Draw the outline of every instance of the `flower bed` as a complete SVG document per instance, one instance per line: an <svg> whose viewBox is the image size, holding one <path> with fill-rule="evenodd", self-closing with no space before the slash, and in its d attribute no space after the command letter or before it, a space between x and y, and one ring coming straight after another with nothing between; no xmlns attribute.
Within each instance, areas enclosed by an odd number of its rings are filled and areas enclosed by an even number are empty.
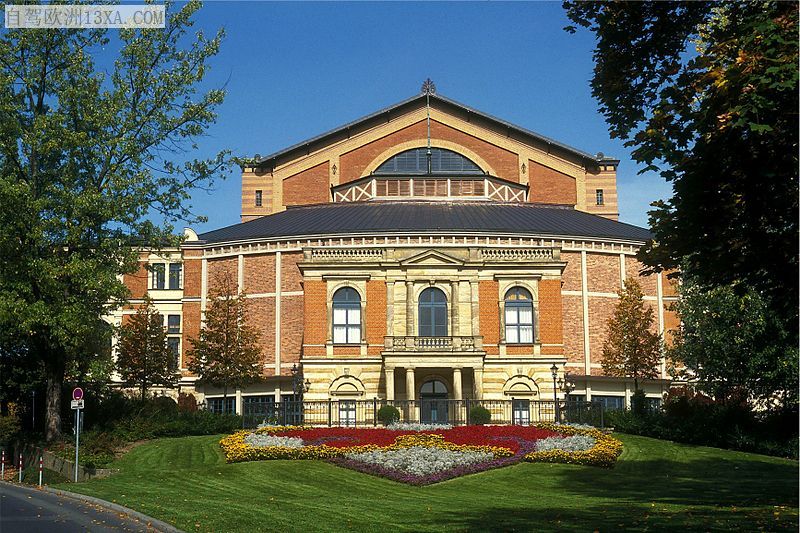
<svg viewBox="0 0 800 533"><path fill-rule="evenodd" d="M557 462L612 467L621 451L621 442L598 430L551 424L541 424L534 426L472 426L448 427L415 431L410 428L344 428L264 427L254 431L239 431L220 440L227 462L277 459L323 459L344 467L408 483L422 485L520 462Z"/></svg>

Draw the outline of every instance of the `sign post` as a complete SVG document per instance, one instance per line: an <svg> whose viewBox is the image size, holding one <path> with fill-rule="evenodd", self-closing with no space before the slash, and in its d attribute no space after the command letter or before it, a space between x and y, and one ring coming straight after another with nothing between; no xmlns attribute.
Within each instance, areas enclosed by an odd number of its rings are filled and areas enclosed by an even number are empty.
<svg viewBox="0 0 800 533"><path fill-rule="evenodd" d="M78 470L79 448L79 440L81 415L81 411L84 406L84 401L83 399L84 395L83 391L80 387L76 387L73 391L72 396L71 408L76 411L75 420L75 453L74 476L74 482L78 483Z"/></svg>

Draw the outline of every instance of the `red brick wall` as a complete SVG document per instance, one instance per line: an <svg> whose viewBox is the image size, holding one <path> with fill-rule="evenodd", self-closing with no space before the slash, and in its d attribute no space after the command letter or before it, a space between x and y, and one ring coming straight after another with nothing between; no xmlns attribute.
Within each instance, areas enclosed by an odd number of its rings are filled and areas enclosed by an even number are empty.
<svg viewBox="0 0 800 533"><path fill-rule="evenodd" d="M139 259L137 271L123 276L123 282L130 291L130 297L133 299L140 299L144 297L148 287L148 279L149 273L146 268L147 263L146 256L144 260Z"/></svg>
<svg viewBox="0 0 800 533"><path fill-rule="evenodd" d="M184 276L183 293L184 297L201 297L202 268L201 251L191 250L186 250L183 252L184 258L183 268Z"/></svg>
<svg viewBox="0 0 800 533"><path fill-rule="evenodd" d="M325 162L287 178L283 182L283 205L287 206L312 204L319 203L326 203L330 201L329 162Z"/></svg>
<svg viewBox="0 0 800 533"><path fill-rule="evenodd" d="M590 343L591 363L601 364L602 358L603 345L606 338L607 328L607 324L613 315L617 301L616 299L596 297L589 299L589 337Z"/></svg>
<svg viewBox="0 0 800 533"><path fill-rule="evenodd" d="M620 288L620 261L618 255L600 254L587 253L587 283L589 292L617 293Z"/></svg>
<svg viewBox="0 0 800 533"><path fill-rule="evenodd" d="M563 318L561 288L561 281L557 279L553 280L541 280L539 283L539 323L540 331L539 336L541 344L559 344L563 342Z"/></svg>
<svg viewBox="0 0 800 533"><path fill-rule="evenodd" d="M218 284L227 277L232 281L234 289L238 278L238 258L234 257L233 258L215 259L210 259L207 261L208 289L209 294L213 290L216 284Z"/></svg>
<svg viewBox="0 0 800 533"><path fill-rule="evenodd" d="M191 359L189 354L193 347L190 339L197 339L200 331L201 315L201 306L200 302L185 302L182 306L182 338L183 366L186 367Z"/></svg>
<svg viewBox="0 0 800 533"><path fill-rule="evenodd" d="M499 309L498 305L499 289L499 284L495 281L484 280L479 282L479 321L480 333L483 337L484 345L489 344L499 344ZM500 349L496 346L488 346L484 348L488 354L498 354Z"/></svg>
<svg viewBox="0 0 800 533"><path fill-rule="evenodd" d="M387 291L385 282L380 280L371 280L367 282L366 293L366 338L368 345L368 355L378 355L382 350L386 333L386 323L387 319L386 315L387 303L386 297Z"/></svg>
<svg viewBox="0 0 800 533"><path fill-rule="evenodd" d="M304 312L304 307L303 296L285 296L281 298L281 363L299 363L303 338ZM281 374L286 374L288 370L283 370Z"/></svg>
<svg viewBox="0 0 800 533"><path fill-rule="evenodd" d="M562 289L572 291L580 291L582 287L581 280L581 258L580 253L572 252L561 252L561 260L567 263L566 267L562 274L562 280L563 282Z"/></svg>
<svg viewBox="0 0 800 533"><path fill-rule="evenodd" d="M319 280L305 280L304 285L304 344L324 344L327 339L327 282ZM323 355L325 350L320 350Z"/></svg>
<svg viewBox="0 0 800 533"><path fill-rule="evenodd" d="M646 296L656 296L657 292L657 276L655 275L644 276L639 274L644 267L645 266L634 257L626 256L626 277L635 277L641 286L643 291Z"/></svg>
<svg viewBox="0 0 800 533"><path fill-rule="evenodd" d="M584 361L583 334L583 320L582 301L580 296L575 296L565 295L562 302L563 314L564 352L569 362L578 362L582 363Z"/></svg>
<svg viewBox="0 0 800 533"><path fill-rule="evenodd" d="M294 292L302 290L302 275L296 263L303 261L303 254L300 252L291 252L289 253L282 253L281 262L281 288L282 292Z"/></svg>
<svg viewBox="0 0 800 533"><path fill-rule="evenodd" d="M262 347L263 351L264 363L274 368L275 358L275 297L263 297L249 299L250 318L251 324L257 329L259 336L259 343Z"/></svg>
<svg viewBox="0 0 800 533"><path fill-rule="evenodd" d="M340 156L340 183L345 183L362 177L365 169L372 161L385 151L396 145L406 142L416 140L424 141L427 137L427 122L423 120ZM488 163L497 173L498 177L512 181L519 182L518 158L516 154L436 121L431 121L431 137L439 139L443 139L463 146L476 153Z"/></svg>
<svg viewBox="0 0 800 533"><path fill-rule="evenodd" d="M529 182L530 188L529 201L538 203L575 205L577 202L577 193L576 180L569 176L532 160L529 160Z"/></svg>
<svg viewBox="0 0 800 533"><path fill-rule="evenodd" d="M245 291L250 294L267 293L275 292L275 254L267 254L263 255L244 255L244 281Z"/></svg>

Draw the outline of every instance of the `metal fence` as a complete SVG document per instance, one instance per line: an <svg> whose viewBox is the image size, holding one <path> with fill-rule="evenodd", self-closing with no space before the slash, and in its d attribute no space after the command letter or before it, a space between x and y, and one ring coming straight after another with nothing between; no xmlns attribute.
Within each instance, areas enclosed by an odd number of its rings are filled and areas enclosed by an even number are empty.
<svg viewBox="0 0 800 533"><path fill-rule="evenodd" d="M604 428L604 406L599 403L583 401L560 402L537 400L459 400L437 399L407 400L385 400L377 399L367 400L333 399L321 401L305 401L287 400L276 402L266 400L252 401L243 404L243 428L253 428L260 424L324 426L329 427L366 427L379 425L378 412L385 404L399 409L401 422L416 422L458 425L471 424L470 413L475 406L481 406L489 411L491 424L524 425L542 422L581 423Z"/></svg>

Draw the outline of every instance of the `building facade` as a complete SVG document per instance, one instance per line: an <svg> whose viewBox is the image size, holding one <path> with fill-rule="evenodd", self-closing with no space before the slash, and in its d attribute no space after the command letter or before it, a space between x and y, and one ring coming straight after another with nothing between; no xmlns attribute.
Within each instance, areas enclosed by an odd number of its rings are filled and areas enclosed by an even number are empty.
<svg viewBox="0 0 800 533"><path fill-rule="evenodd" d="M438 95L418 96L266 157L259 157L242 172L241 223L199 235L188 229L181 249L142 255L139 272L124 278L132 294L131 306L111 317L119 325L148 292L162 312L182 373L181 390L194 392L214 408L220 408L221 391L198 385L186 369L190 338L198 336L212 284L221 276L232 276L248 296L263 351L263 382L235 393L230 406L241 412L248 402L294 399L291 369L299 367L308 385L304 400L355 399L417 400L421 398L472 399L552 399L555 394L551 369L575 382L572 398L599 400L614 408L629 403L633 383L603 375L601 364L606 325L616 306L617 292L626 277L638 277L662 333L678 325L669 304L677 298L672 284L662 275L642 276L635 252L651 238L647 230L617 221L616 159L585 153ZM660 399L670 380L663 362L659 379L644 383L647 396Z"/></svg>

